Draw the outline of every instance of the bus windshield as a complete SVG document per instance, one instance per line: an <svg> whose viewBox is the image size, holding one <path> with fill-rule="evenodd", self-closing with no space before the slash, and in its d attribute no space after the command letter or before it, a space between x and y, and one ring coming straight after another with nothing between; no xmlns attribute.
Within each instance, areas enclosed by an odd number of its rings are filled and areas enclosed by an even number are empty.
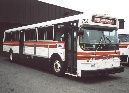
<svg viewBox="0 0 129 93"><path fill-rule="evenodd" d="M83 36L79 36L79 43L81 48L86 51L90 51L94 50L101 51L114 50L118 50L118 42L119 44L117 36L117 31L115 30L109 31L105 31L100 29L100 30L93 29L81 28L81 29L84 33L84 34Z"/></svg>
<svg viewBox="0 0 129 93"><path fill-rule="evenodd" d="M118 37L119 38L119 42L129 42L129 35L127 34L119 34Z"/></svg>

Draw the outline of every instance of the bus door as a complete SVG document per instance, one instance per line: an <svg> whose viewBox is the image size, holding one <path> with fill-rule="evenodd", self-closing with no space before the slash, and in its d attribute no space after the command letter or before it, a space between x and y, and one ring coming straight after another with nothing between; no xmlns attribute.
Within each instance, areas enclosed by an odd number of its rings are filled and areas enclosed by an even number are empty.
<svg viewBox="0 0 129 93"><path fill-rule="evenodd" d="M67 28L67 30L65 34L66 43L65 44L66 50L65 51L66 55L65 53L66 61L66 66L68 70L69 73L72 74L76 74L77 68L77 30L74 28Z"/></svg>
<svg viewBox="0 0 129 93"><path fill-rule="evenodd" d="M23 57L23 53L24 49L23 51L24 47L24 31L20 31L20 35L19 44L19 54L22 59Z"/></svg>

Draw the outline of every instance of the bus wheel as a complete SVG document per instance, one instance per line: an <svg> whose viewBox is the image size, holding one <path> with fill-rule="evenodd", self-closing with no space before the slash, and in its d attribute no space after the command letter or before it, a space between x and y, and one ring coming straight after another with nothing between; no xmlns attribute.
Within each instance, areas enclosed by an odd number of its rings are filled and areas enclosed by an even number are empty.
<svg viewBox="0 0 129 93"><path fill-rule="evenodd" d="M10 52L9 55L9 59L12 63L13 61L13 52Z"/></svg>
<svg viewBox="0 0 129 93"><path fill-rule="evenodd" d="M129 58L128 56L128 61L127 66L129 66Z"/></svg>
<svg viewBox="0 0 129 93"><path fill-rule="evenodd" d="M57 57L53 58L52 62L53 60L52 65L52 69L53 73L57 76L63 76L64 74L63 64L60 58L55 58Z"/></svg>
<svg viewBox="0 0 129 93"><path fill-rule="evenodd" d="M18 56L20 57L19 60L20 58L19 62L23 64L25 63L25 61L23 55Z"/></svg>

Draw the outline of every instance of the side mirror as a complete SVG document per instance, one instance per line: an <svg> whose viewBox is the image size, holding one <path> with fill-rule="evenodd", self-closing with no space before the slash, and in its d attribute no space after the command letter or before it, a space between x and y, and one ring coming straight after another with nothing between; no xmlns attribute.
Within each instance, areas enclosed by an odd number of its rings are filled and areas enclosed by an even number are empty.
<svg viewBox="0 0 129 93"><path fill-rule="evenodd" d="M84 35L84 31L83 30L79 30L78 32L78 36L83 36Z"/></svg>
<svg viewBox="0 0 129 93"><path fill-rule="evenodd" d="M119 39L119 45L121 41Z"/></svg>
<svg viewBox="0 0 129 93"><path fill-rule="evenodd" d="M118 19L119 23L119 29L124 29L124 21L125 23L124 19Z"/></svg>

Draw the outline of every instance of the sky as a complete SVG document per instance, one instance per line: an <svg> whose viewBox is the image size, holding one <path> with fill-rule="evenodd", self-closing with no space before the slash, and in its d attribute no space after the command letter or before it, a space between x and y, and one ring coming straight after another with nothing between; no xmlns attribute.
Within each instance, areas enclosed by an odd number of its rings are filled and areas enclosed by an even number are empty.
<svg viewBox="0 0 129 93"><path fill-rule="evenodd" d="M125 21L124 29L120 30L117 31L125 31L129 32L129 7L128 0L38 0L40 1L52 4L63 7L79 11L93 15L91 14L109 14L107 15L115 17L119 19L124 19Z"/></svg>

